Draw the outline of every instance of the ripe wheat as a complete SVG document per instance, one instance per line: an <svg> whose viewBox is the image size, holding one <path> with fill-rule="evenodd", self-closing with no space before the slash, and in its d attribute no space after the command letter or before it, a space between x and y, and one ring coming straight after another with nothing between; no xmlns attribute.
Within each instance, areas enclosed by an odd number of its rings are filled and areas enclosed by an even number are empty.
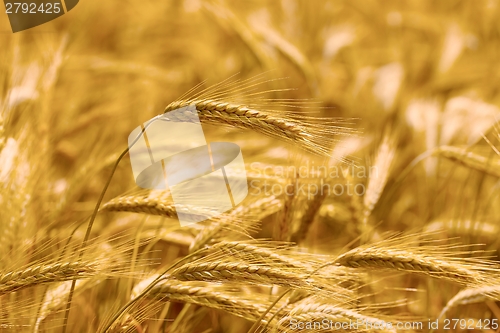
<svg viewBox="0 0 500 333"><path fill-rule="evenodd" d="M308 287L309 284L302 273L293 273L286 270L275 268L268 266L247 264L241 262L231 263L219 261L204 263L188 263L174 270L170 273L172 277L185 281L239 281L244 280L250 282L281 285L291 287Z"/></svg>
<svg viewBox="0 0 500 333"><path fill-rule="evenodd" d="M35 265L19 271L13 271L0 274L0 295L45 283L53 282L66 281L74 279L88 278L97 275L100 271L100 263L96 262L65 262L50 264L43 264Z"/></svg>
<svg viewBox="0 0 500 333"><path fill-rule="evenodd" d="M325 140L324 136L331 136L347 134L348 130L339 126L321 126L317 125L313 130L309 129L302 123L283 116L273 115L241 105L234 104L207 99L200 100L181 100L173 102L166 107L165 111L166 113L173 110L187 106L194 106L198 112L200 121L217 125L222 123L234 127L239 128L250 129L262 134L275 138L296 144L305 150L311 153L329 156L329 142L332 139ZM187 122L194 121L189 112L182 116L177 112L174 119L173 115L168 118L172 121L178 121Z"/></svg>
<svg viewBox="0 0 500 333"><path fill-rule="evenodd" d="M500 286L496 285L490 286L483 286L474 288L470 288L462 290L458 293L451 299L448 302L441 312L438 318L442 317L452 308L461 305L484 302L488 300L497 301L500 299Z"/></svg>

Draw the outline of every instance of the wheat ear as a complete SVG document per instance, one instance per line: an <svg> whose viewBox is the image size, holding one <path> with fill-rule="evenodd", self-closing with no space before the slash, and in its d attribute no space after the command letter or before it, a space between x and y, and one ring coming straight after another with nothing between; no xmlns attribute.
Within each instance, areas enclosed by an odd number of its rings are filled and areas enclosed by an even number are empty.
<svg viewBox="0 0 500 333"><path fill-rule="evenodd" d="M366 192L363 198L363 215L360 227L362 235L362 243L366 243L370 235L369 219L385 188L390 174L394 158L396 153L395 141L386 133L379 147L375 158L374 169L376 170L376 174L370 173L370 177L366 188ZM354 197L353 200L357 200Z"/></svg>
<svg viewBox="0 0 500 333"><path fill-rule="evenodd" d="M285 251L288 249L280 249L279 244L274 247L264 247L255 245L251 243L237 241L229 242L220 242L211 247L211 249L218 250L232 255L230 256L254 261L265 262L283 267L311 270L311 265L306 261L301 261L293 258L294 253L290 251ZM301 255L299 252L296 256ZM288 256L284 254L288 252ZM271 244L265 244L268 246Z"/></svg>
<svg viewBox="0 0 500 333"><path fill-rule="evenodd" d="M259 220L278 211L282 205L282 201L274 196L267 196L269 197L260 198L251 202L241 205L236 208L229 213L229 216L234 218L239 217L251 217ZM231 227L234 222L230 217L226 219L222 219L206 227L200 231L191 244L189 248L189 252L192 253L202 248L214 239L221 236L220 233L225 229L231 230Z"/></svg>
<svg viewBox="0 0 500 333"><path fill-rule="evenodd" d="M68 280L48 289L45 295L38 315L37 316L33 332L36 333L40 331L40 326L44 320L58 309L62 307L65 303L71 287L71 281ZM77 280L74 292L77 293L81 292L84 290L94 286L101 282L101 280L89 279L83 280Z"/></svg>
<svg viewBox="0 0 500 333"><path fill-rule="evenodd" d="M306 287L310 284L301 273L292 273L286 270L271 267L267 266L242 263L230 263L222 261L213 261L215 262L201 263L194 262L186 264L172 271L170 275L174 278L185 281L243 281L266 284L273 284L291 287Z"/></svg>
<svg viewBox="0 0 500 333"><path fill-rule="evenodd" d="M316 127L314 132L305 127L303 123L288 117L257 110L241 105L234 104L208 99L201 99L199 100L181 100L173 102L166 107L165 112L167 112L187 106L194 106L198 113L199 119L203 122L219 125L222 123L232 127L250 129L259 133L281 140L293 143L308 152L318 155L329 156L331 146L325 145L325 137L329 138L335 135L347 133L337 126ZM169 114L170 121L191 122L196 120L189 112L184 114L176 113Z"/></svg>
<svg viewBox="0 0 500 333"><path fill-rule="evenodd" d="M104 204L101 209L103 211L117 211L143 213L171 218L177 218L176 210L180 209L187 212L192 215L206 216L207 210L199 207L180 205L181 204L174 205L169 191L148 191L150 190L134 194L121 196L113 199Z"/></svg>
<svg viewBox="0 0 500 333"><path fill-rule="evenodd" d="M430 223L425 226L424 231L429 232L433 232L443 230L452 235L467 236L480 236L485 237L491 240L497 237L499 229L498 225L492 222L486 221L462 220L463 219L457 220L450 219L448 220L436 220Z"/></svg>
<svg viewBox="0 0 500 333"><path fill-rule="evenodd" d="M279 217L278 221L275 225L274 232L274 239L280 241L290 241L292 235L291 232L291 227L293 223L295 214L294 204L298 199L296 191L297 186L298 182L298 174L295 174L294 176L285 187L283 209ZM288 191L288 187L292 187L292 191Z"/></svg>
<svg viewBox="0 0 500 333"><path fill-rule="evenodd" d="M473 266L468 264L464 261L441 258L437 258L430 255L415 253L410 251L379 247L360 247L352 250L338 257L335 261L336 263L346 267L370 269L392 269L425 275L449 280L467 285L480 283L484 280L485 276L472 268Z"/></svg>
<svg viewBox="0 0 500 333"><path fill-rule="evenodd" d="M215 309L219 309L243 318L254 321L266 310L266 301L254 299L244 299L241 294L223 292L207 284L200 285L192 282L185 282L177 280L164 280L154 286L147 295L147 297L154 298L159 298L164 300L182 302L195 304Z"/></svg>
<svg viewBox="0 0 500 333"><path fill-rule="evenodd" d="M376 325L379 327L385 327L389 325L384 320L362 314L356 311L339 307L334 305L321 303L304 302L294 307L289 313L288 317L305 319L306 318L315 318L327 315L336 319L333 321L340 321L347 320L351 322L362 322L363 324L361 330ZM392 332L397 332L394 330L386 330Z"/></svg>
<svg viewBox="0 0 500 333"><path fill-rule="evenodd" d="M95 262L67 262L42 265L35 265L22 270L8 272L0 274L0 295L45 283L54 282L65 281L95 276L99 271L99 264Z"/></svg>
<svg viewBox="0 0 500 333"><path fill-rule="evenodd" d="M441 312L438 318L440 318L446 314L451 308L461 305L484 302L484 301L491 300L497 301L500 300L500 285L494 285L492 286L486 286L474 288L469 288L462 290L453 297L446 305Z"/></svg>
<svg viewBox="0 0 500 333"><path fill-rule="evenodd" d="M500 178L500 159L496 157L489 158L457 147L449 146L442 146L437 148L434 152L435 155L441 156L475 170Z"/></svg>
<svg viewBox="0 0 500 333"><path fill-rule="evenodd" d="M308 201L306 210L300 221L298 229L292 234L291 241L297 243L299 243L305 239L308 233L310 228L314 221L328 193L322 189L320 193L316 193L313 198L310 202Z"/></svg>

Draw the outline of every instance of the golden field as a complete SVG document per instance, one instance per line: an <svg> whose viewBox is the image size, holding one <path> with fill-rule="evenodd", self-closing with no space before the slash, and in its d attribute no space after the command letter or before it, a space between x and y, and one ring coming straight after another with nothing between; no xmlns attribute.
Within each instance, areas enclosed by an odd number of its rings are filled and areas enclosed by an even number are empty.
<svg viewBox="0 0 500 333"><path fill-rule="evenodd" d="M83 1L64 16L29 30L12 33L6 13L0 15L0 332L161 332L182 333L299 332L441 332L500 332L500 263L498 258L500 221L500 61L500 1L381 1L363 0L343 1L293 0L271 1ZM248 185L248 196L233 209L202 222L181 227L174 202L168 191L140 189L135 183L127 147L131 131L156 116L188 105L198 114L207 142L234 142L241 148ZM201 213L194 207L187 207L191 214Z"/></svg>

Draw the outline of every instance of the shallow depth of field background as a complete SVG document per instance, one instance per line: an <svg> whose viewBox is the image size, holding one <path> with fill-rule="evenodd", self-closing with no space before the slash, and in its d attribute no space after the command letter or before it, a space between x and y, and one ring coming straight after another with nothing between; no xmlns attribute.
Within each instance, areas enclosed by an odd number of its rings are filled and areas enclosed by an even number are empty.
<svg viewBox="0 0 500 333"><path fill-rule="evenodd" d="M496 164L499 156L480 135L484 134L495 147L500 148L494 126L500 115L500 1L377 1L365 0L343 1L202 1L101 1L83 0L72 11L55 21L12 35L6 14L0 14L0 259L1 272L30 264L36 243L45 239L64 243L78 222L90 215L115 158L127 147L127 137L134 128L163 111L165 106L205 79L208 87L235 74L244 79L265 73L265 80L286 79L262 83L260 90L295 89L269 93L269 98L310 99L321 117L355 118L349 124L361 133L338 145L362 166L373 166L378 148L385 136L394 142L395 151L386 183L369 219L371 239L378 240L384 231L417 231L444 228L447 236L466 244L481 244L496 257L500 214L498 178L441 157L429 156L407 169L416 157L441 145L468 148ZM136 270L134 279L124 276L101 281L74 297L70 316L71 332L91 332L129 299L130 286L152 269L187 254L187 245L172 238L156 241L144 258L153 260ZM338 254L354 246L364 230L355 207L364 200L343 195L328 195L306 238L299 245L311 253ZM403 275L372 282L373 302L410 300L396 311L408 317L435 318L449 300L461 289L455 284L434 279ZM292 146L249 131L208 126L210 140L222 139L240 144L246 161L300 166L306 161L325 162ZM175 229L175 220L133 213L100 212L91 235L105 238L120 235L131 241L153 236L158 225ZM0 297L0 324L22 314L31 328L2 329L6 331L31 331L46 285ZM198 313L203 320L186 332L246 332L252 323L217 310ZM500 318L500 309L494 301L450 309L450 318ZM119 165L104 202L135 188L128 156ZM61 332L62 306L44 320L47 332ZM265 218L257 237L272 238L274 216ZM154 311L143 325L149 333L163 330ZM171 324L180 310L179 303L168 313ZM75 244L82 241L85 225L75 233ZM350 179L366 187L369 176ZM17 304L2 311L2 304ZM295 208L300 216L300 201Z"/></svg>

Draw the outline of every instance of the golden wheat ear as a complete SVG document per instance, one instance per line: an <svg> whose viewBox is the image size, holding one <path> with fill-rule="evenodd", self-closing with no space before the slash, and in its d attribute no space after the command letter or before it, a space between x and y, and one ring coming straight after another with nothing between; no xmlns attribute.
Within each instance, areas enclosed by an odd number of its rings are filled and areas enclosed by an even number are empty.
<svg viewBox="0 0 500 333"><path fill-rule="evenodd" d="M385 320L381 318L374 317L375 314L364 314L370 311L365 307L358 307L358 309L353 309L345 306L319 302L313 298L301 301L289 310L288 314L280 320L279 325L283 326L288 322L293 320L307 322L321 321L321 318L327 318L335 322L340 322L344 321L353 322L362 322L366 325L364 328L377 325L382 332L397 332L395 328L390 327L389 323L391 319L389 318ZM376 308L375 304L372 308ZM359 327L362 331L364 329Z"/></svg>
<svg viewBox="0 0 500 333"><path fill-rule="evenodd" d="M448 146L442 146L435 149L433 153L434 155L443 157L457 163L469 168L476 170L495 177L500 178L500 156L485 156L478 153L472 152L466 149L458 147Z"/></svg>
<svg viewBox="0 0 500 333"><path fill-rule="evenodd" d="M500 285L492 285L490 286L484 286L480 287L463 289L452 298L448 302L439 315L438 318L442 318L449 310L460 305L472 304L484 302L489 300L494 301L500 300Z"/></svg>
<svg viewBox="0 0 500 333"><path fill-rule="evenodd" d="M284 115L280 116L271 114L267 112L250 108L244 105L234 104L226 102L220 102L208 99L200 100L182 100L173 102L166 107L165 112L188 106L194 106L197 110L200 121L210 124L227 126L244 129L249 129L261 134L287 142L293 143L307 152L319 155L328 156L330 155L334 137L348 134L347 130L342 131L340 127L327 123L319 124L300 122ZM189 117L184 118L178 114L168 118L172 121L178 121L183 122L190 121Z"/></svg>
<svg viewBox="0 0 500 333"><path fill-rule="evenodd" d="M334 143L338 142L342 137L359 133L351 127L353 119L342 119L330 117L315 117L310 115L310 108L319 111L323 108L308 100L300 100L268 98L267 94L287 91L288 89L263 90L263 86L273 80L264 80L264 74L245 80L238 80L233 77L205 89L195 88L168 105L165 109L165 113L184 107L191 106L196 109L200 121L209 124L251 130L256 132L282 141L291 143L305 151L320 156L330 156ZM170 113L168 118L172 121L192 122L192 117L179 113Z"/></svg>
<svg viewBox="0 0 500 333"><path fill-rule="evenodd" d="M422 239L424 235L430 236L430 234L418 234L396 235L376 243L360 246L341 255L335 260L336 264L347 267L370 270L384 269L389 270L395 270L443 279L467 286L479 286L487 283L500 269L497 263L482 257L467 257L467 255L476 255L479 251L486 255L486 251L470 250L466 252L468 246L454 244L448 245L436 244L437 241Z"/></svg>

